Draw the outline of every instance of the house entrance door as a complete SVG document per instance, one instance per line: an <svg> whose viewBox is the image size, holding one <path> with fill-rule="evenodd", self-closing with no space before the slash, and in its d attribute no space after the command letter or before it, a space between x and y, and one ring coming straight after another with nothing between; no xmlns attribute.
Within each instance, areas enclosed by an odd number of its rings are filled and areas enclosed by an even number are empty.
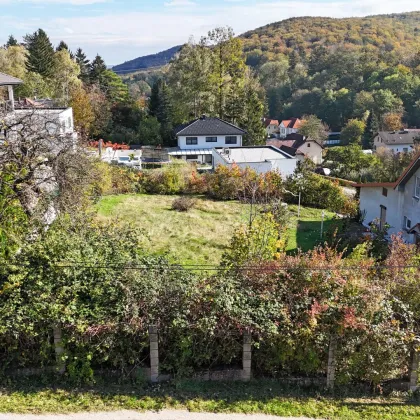
<svg viewBox="0 0 420 420"><path fill-rule="evenodd" d="M385 226L386 222L386 215L387 211L386 207L385 207L381 205L380 208L380 230L383 230Z"/></svg>

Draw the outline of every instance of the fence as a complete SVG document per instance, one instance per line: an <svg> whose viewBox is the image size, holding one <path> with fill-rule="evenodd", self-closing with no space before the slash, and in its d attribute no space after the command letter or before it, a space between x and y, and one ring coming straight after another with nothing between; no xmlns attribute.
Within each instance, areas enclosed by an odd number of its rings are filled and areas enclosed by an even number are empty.
<svg viewBox="0 0 420 420"><path fill-rule="evenodd" d="M252 378L252 335L248 333L244 333L242 343L242 368L232 368L220 370L211 370L194 372L192 378L196 380L211 381L223 380L226 381L250 381ZM159 348L159 328L155 325L148 326L149 345L150 367L143 368L142 371L149 382L154 383L167 381L171 379L171 375L162 373L160 369ZM338 341L337 337L333 336L329 340L327 369L325 378L292 378L290 381L306 385L315 384L324 386L329 389L333 389L335 385L337 358ZM29 368L14 370L12 374L25 376L36 375L47 371L51 371L63 375L66 371L66 364L63 358L65 351L63 343L62 332L61 327L57 326L53 328L54 348L56 361L55 366L41 369L33 369ZM420 354L415 347L413 348L410 359L409 368L409 378L408 382L401 382L402 388L413 391L418 390L418 372L420 360ZM109 371L100 371L105 374L110 373Z"/></svg>

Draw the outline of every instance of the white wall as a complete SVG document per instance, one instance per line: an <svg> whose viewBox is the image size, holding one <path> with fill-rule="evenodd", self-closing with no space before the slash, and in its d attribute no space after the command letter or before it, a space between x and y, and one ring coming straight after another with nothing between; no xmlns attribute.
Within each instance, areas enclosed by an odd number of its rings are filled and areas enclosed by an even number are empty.
<svg viewBox="0 0 420 420"><path fill-rule="evenodd" d="M217 147L242 147L242 136L237 134L237 144L226 144L225 139L225 135L222 136L178 136L178 147L181 149L211 149ZM186 137L198 137L197 145L186 145ZM217 142L206 142L206 137L217 137Z"/></svg>
<svg viewBox="0 0 420 420"><path fill-rule="evenodd" d="M402 195L391 187L387 188L388 194L386 198L382 193L383 189L382 187L362 187L360 190L360 207L361 211L366 211L366 216L363 224L368 227L368 224L376 219L380 220L381 210L381 205L387 208L386 217L386 221L391 227L389 230L389 234L394 234L400 232L402 229L402 217L400 208L402 204Z"/></svg>
<svg viewBox="0 0 420 420"><path fill-rule="evenodd" d="M420 168L410 179L404 187L404 191L400 193L403 197L403 201L401 217L401 227L403 224L403 220L404 216L411 220L413 228L417 223L420 223L420 200L414 199L415 191L415 180L418 175L420 178ZM414 235L408 235L410 238L410 242L414 240Z"/></svg>
<svg viewBox="0 0 420 420"><path fill-rule="evenodd" d="M308 142L305 142L298 150L302 152L316 164L322 164L323 160L323 150L321 146L317 143L312 141Z"/></svg>

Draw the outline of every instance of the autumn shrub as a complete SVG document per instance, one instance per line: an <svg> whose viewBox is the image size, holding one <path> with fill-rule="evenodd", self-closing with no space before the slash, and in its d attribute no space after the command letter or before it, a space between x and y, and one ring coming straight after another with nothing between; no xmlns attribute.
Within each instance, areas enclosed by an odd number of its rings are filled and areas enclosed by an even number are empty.
<svg viewBox="0 0 420 420"><path fill-rule="evenodd" d="M182 212L187 212L193 208L194 208L196 204L196 200L192 198L188 197L179 197L172 202L171 208L174 210Z"/></svg>

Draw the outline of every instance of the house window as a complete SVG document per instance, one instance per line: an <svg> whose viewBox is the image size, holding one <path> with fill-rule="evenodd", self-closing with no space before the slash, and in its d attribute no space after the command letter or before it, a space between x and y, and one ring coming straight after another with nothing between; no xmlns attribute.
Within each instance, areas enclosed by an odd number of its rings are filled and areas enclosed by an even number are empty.
<svg viewBox="0 0 420 420"><path fill-rule="evenodd" d="M415 187L415 191L414 194L415 198L420 198L420 177L416 177Z"/></svg>
<svg viewBox="0 0 420 420"><path fill-rule="evenodd" d="M407 153L408 152L408 148L403 148L403 152Z"/></svg>
<svg viewBox="0 0 420 420"><path fill-rule="evenodd" d="M186 144L189 145L197 145L198 143L198 138L196 137L186 137Z"/></svg>
<svg viewBox="0 0 420 420"><path fill-rule="evenodd" d="M311 147L311 144L309 143L308 142L307 147Z"/></svg>
<svg viewBox="0 0 420 420"><path fill-rule="evenodd" d="M237 136L226 136L225 139L225 144L237 144Z"/></svg>
<svg viewBox="0 0 420 420"><path fill-rule="evenodd" d="M206 141L207 143L210 142L217 142L217 137L206 137Z"/></svg>
<svg viewBox="0 0 420 420"><path fill-rule="evenodd" d="M187 155L186 158L188 160L198 160L198 155Z"/></svg>
<svg viewBox="0 0 420 420"><path fill-rule="evenodd" d="M388 190L385 188L383 188L382 191L382 195L385 197L389 196L388 195Z"/></svg>
<svg viewBox="0 0 420 420"><path fill-rule="evenodd" d="M407 230L411 229L412 225L412 224L411 220L404 216L403 228Z"/></svg>

